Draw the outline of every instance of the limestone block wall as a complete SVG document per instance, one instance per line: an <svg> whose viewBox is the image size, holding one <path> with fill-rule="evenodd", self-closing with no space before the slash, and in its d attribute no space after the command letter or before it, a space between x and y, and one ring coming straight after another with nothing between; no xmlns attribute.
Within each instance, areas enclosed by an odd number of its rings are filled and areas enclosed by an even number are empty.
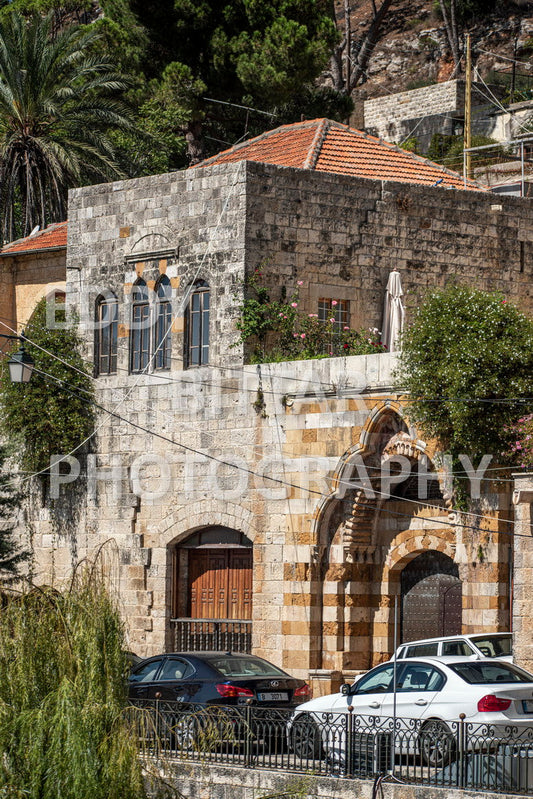
<svg viewBox="0 0 533 799"><path fill-rule="evenodd" d="M412 135L418 139L424 152L430 144L433 133L462 134L462 123L464 116L465 84L464 80L452 80L364 101L364 128L367 132L391 142L397 143ZM472 86L472 104L475 118L486 118L490 110L487 100L485 87L474 82ZM491 87L498 95L499 87Z"/></svg>
<svg viewBox="0 0 533 799"><path fill-rule="evenodd" d="M313 313L320 297L350 300L351 326L380 327L385 285L391 268L400 269L408 314L428 290L456 278L485 289L499 289L529 312L533 233L528 202L476 192L450 191L249 163L231 164L80 189L71 192L67 265L67 302L78 311L88 357L93 358L95 298L104 290L116 293L119 310L118 373L95 378L99 413L92 455L80 468L86 482L76 530L57 530L45 508L35 508L32 516L38 580L54 583L67 575L77 560L105 544L110 576L119 590L132 648L143 656L171 646L170 623L176 593L188 590L185 576L176 568L175 549L198 529L217 525L241 532L253 542L253 650L297 675L353 673L389 656L393 645L392 601L399 594L401 570L422 551L438 550L458 564L463 584L463 625L494 631L509 624L508 543L501 518L509 506L495 487L485 504L483 525L450 517L442 501L420 505L378 497L365 503L352 480L354 459L360 455L372 469L380 466L377 444L385 421L407 438L398 442L415 460L425 453L432 459L436 447L404 420L404 405L393 389L394 356L389 354L245 366L234 323L246 274L260 267L273 291L301 287L301 307ZM151 288L162 273L170 278L173 295L172 361L170 370L129 374L128 347L132 284L141 275ZM210 363L197 369L184 369L183 313L189 285L199 277L211 285Z"/></svg>
<svg viewBox="0 0 533 799"><path fill-rule="evenodd" d="M515 488L513 499L516 510L515 536L513 544L514 550L513 595L513 642L516 661L529 671L533 671L533 545L532 526L533 522L531 510L533 501L533 474L522 474L515 477Z"/></svg>
<svg viewBox="0 0 533 799"><path fill-rule="evenodd" d="M10 327L19 331L26 325L41 298L50 294L54 291L65 291L65 249L48 253L34 253L27 255L16 255L0 258L0 316Z"/></svg>
<svg viewBox="0 0 533 799"><path fill-rule="evenodd" d="M299 676L322 670L333 676L361 671L390 656L393 644L392 598L399 595L401 569L427 548L443 552L458 562L465 587L463 600L465 629L475 620L475 630L498 630L506 621L490 601L508 602L507 584L497 571L506 568L507 538L502 547L495 532L481 562L478 551L480 535L460 528L439 503L409 505L398 501L384 504L380 494L371 505L374 511L369 529L359 528L359 537L349 536L345 525L356 502L343 465L360 446L382 411L401 409L390 393L395 356L387 354L245 367L242 382L215 367L198 370L192 387L185 371L163 385L156 375L145 375L136 383L109 377L99 383L98 403L116 415L100 413L97 423L96 454L90 466L84 512L75 541L54 532L45 515L35 521L34 544L39 553L40 581L65 578L75 562L106 542L110 578L119 591L132 649L145 656L171 646L168 632L174 592L188 590L185 578L174 572L173 549L198 529L217 524L243 532L253 543L253 650ZM253 407L260 386L266 402L260 414ZM317 681L325 692L329 687L318 674Z"/></svg>
<svg viewBox="0 0 533 799"><path fill-rule="evenodd" d="M284 169L262 164L248 164L246 259L247 270L262 268L272 286L285 286L289 293L303 280L300 295L302 305L307 311L316 313L319 297L350 300L351 326L381 327L385 289L390 271L395 268L400 272L408 317L427 292L455 280L486 290L499 290L529 313L533 311L530 285L533 268L533 228L528 200L498 197L486 192L459 191L389 182L380 182L304 170Z"/></svg>

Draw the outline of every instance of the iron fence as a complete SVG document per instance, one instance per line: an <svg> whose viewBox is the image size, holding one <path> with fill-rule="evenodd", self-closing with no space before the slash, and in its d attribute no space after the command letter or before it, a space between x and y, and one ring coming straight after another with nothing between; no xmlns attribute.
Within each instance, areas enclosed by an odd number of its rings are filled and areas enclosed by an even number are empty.
<svg viewBox="0 0 533 799"><path fill-rule="evenodd" d="M251 654L252 623L250 620L176 618L170 621L174 650L179 651L228 651Z"/></svg>
<svg viewBox="0 0 533 799"><path fill-rule="evenodd" d="M391 775L406 783L533 795L533 720L522 728L498 725L475 725L462 720L444 723L436 720L420 721L374 717L363 718L352 713L313 713L244 704L235 706L199 706L159 700L153 701L135 700L135 721L146 754L164 752L170 756L188 760L229 764L246 767L265 768L319 775L333 775L349 778L374 779L381 775Z"/></svg>

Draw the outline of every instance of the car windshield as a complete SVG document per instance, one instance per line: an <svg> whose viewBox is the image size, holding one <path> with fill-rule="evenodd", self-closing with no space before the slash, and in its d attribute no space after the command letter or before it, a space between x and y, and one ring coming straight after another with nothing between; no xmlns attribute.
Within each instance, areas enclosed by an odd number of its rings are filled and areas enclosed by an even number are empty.
<svg viewBox="0 0 533 799"><path fill-rule="evenodd" d="M287 674L272 664L259 658L251 657L234 657L226 655L222 657L209 658L209 663L222 674L226 677L231 678L262 677L281 677L286 678Z"/></svg>
<svg viewBox="0 0 533 799"><path fill-rule="evenodd" d="M512 636L503 634L496 634L492 635L487 635L471 636L471 640L486 657L497 657L508 656L512 654Z"/></svg>
<svg viewBox="0 0 533 799"><path fill-rule="evenodd" d="M477 661L471 661L467 663L448 664L448 667L469 684L515 683L533 683L533 675L518 667L508 663L489 663Z"/></svg>

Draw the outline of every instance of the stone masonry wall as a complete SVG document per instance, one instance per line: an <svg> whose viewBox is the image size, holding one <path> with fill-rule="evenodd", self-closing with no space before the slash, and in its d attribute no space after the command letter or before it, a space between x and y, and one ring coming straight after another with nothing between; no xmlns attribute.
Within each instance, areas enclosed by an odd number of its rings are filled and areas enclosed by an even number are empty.
<svg viewBox="0 0 533 799"><path fill-rule="evenodd" d="M455 280L486 290L500 291L528 312L533 312L530 286L533 269L533 228L528 200L496 197L487 192L459 191L389 182L370 181L346 176L279 168L262 164L249 164L246 241L247 269L261 268L272 284L284 285L290 293L302 279L301 300L307 311L316 313L319 296L350 300L351 326L381 327L385 290L390 270L400 271L407 317L428 291Z"/></svg>
<svg viewBox="0 0 533 799"><path fill-rule="evenodd" d="M393 392L394 355L386 354L244 367L234 324L245 275L260 266L273 290L301 288L302 307L313 313L320 297L350 300L351 326L380 327L385 285L390 269L400 269L409 313L428 290L456 278L487 289L498 289L530 311L533 231L527 201L495 198L482 192L448 191L249 163L226 165L75 190L70 197L67 302L79 312L89 358L93 358L94 299L105 290L116 293L119 309L118 374L96 378L97 401L105 410L98 414L94 452L81 471L88 474L87 491L75 540L53 527L46 506L35 512L33 540L37 555L37 579L51 583L67 576L75 561L106 543L110 576L119 589L132 649L144 656L172 646L170 622L176 595L187 591L186 575L176 568L175 549L196 530L215 525L243 532L253 543L253 650L297 675L354 673L390 656L393 643L393 602L404 566L427 549L442 553L458 565L463 584L463 627L492 631L508 626L508 537L498 518L509 513L506 489L490 485L485 519L475 531L463 529L442 500L420 504L382 498L364 504L350 481L358 454L375 466L375 445L385 422L414 463L425 453L432 459L436 447L405 421L403 401ZM141 274L151 288L163 272L172 281L172 369L129 374L128 348L132 285ZM188 287L199 277L211 287L210 365L184 370L184 308Z"/></svg>
<svg viewBox="0 0 533 799"><path fill-rule="evenodd" d="M427 152L432 140L433 134L462 135L464 122L465 84L464 80L452 80L364 101L364 128L366 132L394 143L400 143L409 138L417 139L421 152ZM501 141L510 137L504 133L508 127L500 120L510 114L495 112L495 105L487 102L488 91L484 84L472 83L472 125L474 134L490 136ZM502 87L491 85L490 90L495 97L502 97ZM462 172L462 167L455 170Z"/></svg>
<svg viewBox="0 0 533 799"><path fill-rule="evenodd" d="M54 290L65 291L65 250L48 253L40 253L6 257L0 258L0 284L2 288L0 295L0 318L11 328L20 331L29 320L39 300ZM3 332L9 332L6 327Z"/></svg>

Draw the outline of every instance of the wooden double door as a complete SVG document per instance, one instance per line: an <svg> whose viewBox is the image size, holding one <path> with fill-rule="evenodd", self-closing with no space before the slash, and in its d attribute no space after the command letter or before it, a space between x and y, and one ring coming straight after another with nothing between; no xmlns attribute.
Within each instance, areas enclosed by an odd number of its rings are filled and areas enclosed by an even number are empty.
<svg viewBox="0 0 533 799"><path fill-rule="evenodd" d="M188 595L189 601L188 616L192 619L236 619L247 620L252 618L252 548L202 548L189 550L189 581Z"/></svg>

